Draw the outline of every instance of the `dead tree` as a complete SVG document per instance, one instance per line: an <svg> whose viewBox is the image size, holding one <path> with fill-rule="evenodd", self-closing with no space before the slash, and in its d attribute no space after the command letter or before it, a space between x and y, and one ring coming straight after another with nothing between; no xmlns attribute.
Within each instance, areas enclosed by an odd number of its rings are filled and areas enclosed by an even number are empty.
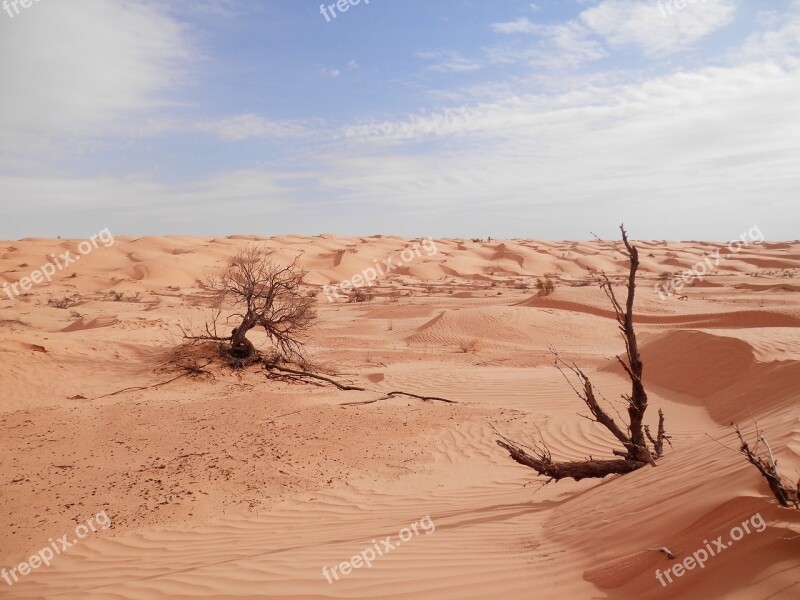
<svg viewBox="0 0 800 600"><path fill-rule="evenodd" d="M297 258L286 267L273 264L268 251L265 247L251 246L240 251L232 257L222 273L208 278L207 286L213 293L214 310L211 321L205 324L205 334L193 335L183 332L186 338L192 340L208 340L221 342L223 350L229 359L240 366L253 362L261 356L247 336L250 331L259 327L264 330L278 353L287 360L299 360L303 359L304 336L316 317L313 298L303 292L302 283L305 272L297 265ZM227 320L238 319L238 323L227 336L218 332L220 316L227 308L232 311Z"/></svg>
<svg viewBox="0 0 800 600"><path fill-rule="evenodd" d="M740 442L739 452L743 454L749 463L756 467L766 481L775 498L782 507L788 507L792 505L800 510L800 480L795 488L788 484L780 474L771 448L765 437L758 428L756 423L756 441L751 447L736 424L730 424L736 432ZM763 444L766 456L761 456L759 444Z"/></svg>
<svg viewBox="0 0 800 600"><path fill-rule="evenodd" d="M628 473L648 465L656 466L655 459L662 456L664 442L670 440L665 431L663 411L659 411L658 429L655 438L643 421L649 401L642 380L643 365L640 355L633 322L633 311L636 275L639 265L638 249L629 242L623 225L620 229L630 263L627 287L627 298L624 307L618 300L611 282L605 273L591 274L611 302L625 344L626 358L616 357L631 381L631 393L623 397L627 403L628 423L624 429L607 413L597 400L593 386L588 376L574 364L568 364L553 350L555 365L568 381L577 395L587 406L591 414L587 419L602 424L620 443L624 450L612 450L618 459L597 460L591 457L583 461L565 462L555 462L543 439L531 445L524 445L501 436L497 444L508 451L512 459L554 480L569 478L577 480L588 478L601 478L611 474L621 474ZM565 369L571 372L578 382L578 387L572 383ZM652 445L652 450L648 445L648 439Z"/></svg>

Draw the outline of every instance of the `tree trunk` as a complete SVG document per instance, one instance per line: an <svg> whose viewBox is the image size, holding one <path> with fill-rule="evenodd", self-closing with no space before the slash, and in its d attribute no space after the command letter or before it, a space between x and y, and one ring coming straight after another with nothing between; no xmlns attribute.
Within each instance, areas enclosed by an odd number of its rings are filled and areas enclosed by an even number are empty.
<svg viewBox="0 0 800 600"><path fill-rule="evenodd" d="M601 478L613 474L626 474L646 466L647 462L624 459L594 460L587 460L568 462L554 462L548 458L539 458L528 453L520 447L497 439L497 444L508 451L512 459L520 464L534 469L540 474L556 480L567 478L572 478L577 481L586 478Z"/></svg>
<svg viewBox="0 0 800 600"><path fill-rule="evenodd" d="M238 327L233 329L231 334L230 353L232 357L243 360L252 357L256 352L254 345L247 339L246 335L256 324L246 320Z"/></svg>
<svg viewBox="0 0 800 600"><path fill-rule="evenodd" d="M633 323L636 274L639 266L638 249L629 242L625 228L620 225L622 238L630 260L627 289L627 297L624 307L617 299L612 282L604 273L595 278L611 302L625 344L627 361L618 356L619 362L631 381L631 395L625 397L628 403L629 426L626 433L600 405L589 378L574 364L569 365L552 349L555 359L555 365L569 381L569 377L562 370L562 365L574 373L583 386L582 391L569 382L574 391L590 410L593 418L585 417L602 425L623 445L626 451L612 450L621 459L595 460L590 456L584 461L567 462L554 462L546 445L542 442L542 448L530 448L536 453L532 456L521 446L508 439L497 440L497 444L507 450L516 462L534 469L540 474L556 480L569 477L577 481L584 478L601 478L607 475L628 473L648 465L655 466L655 458L663 454L663 441L670 441L665 432L663 412L659 411L659 422L657 436L655 440L643 422L649 400L642 380L643 366ZM648 446L648 438L655 446L652 454Z"/></svg>

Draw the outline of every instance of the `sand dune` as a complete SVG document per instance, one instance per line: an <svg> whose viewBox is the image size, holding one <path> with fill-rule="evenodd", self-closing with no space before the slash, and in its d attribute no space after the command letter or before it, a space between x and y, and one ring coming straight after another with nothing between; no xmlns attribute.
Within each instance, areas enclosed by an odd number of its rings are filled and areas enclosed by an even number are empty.
<svg viewBox="0 0 800 600"><path fill-rule="evenodd" d="M114 526L96 532L9 588L0 580L4 598L124 599L207 598L561 598L786 600L800 597L800 512L779 509L756 472L731 450L730 422L757 423L768 435L780 465L791 475L800 467L800 285L800 242L770 243L747 248L683 291L687 299L660 299L654 288L662 273L685 270L726 245L700 242L642 242L636 317L652 413L663 408L673 445L657 467L599 481L564 481L542 487L534 472L516 464L495 444L496 429L518 440L541 437L557 459L608 457L615 444L605 430L575 414L584 409L553 364L551 346L586 370L598 391L618 409L629 384L613 358L624 350L608 299L587 278L587 268L606 271L623 288L627 267L619 248L595 242L436 239L436 253L416 256L376 279L371 303L329 302L320 286L341 283L391 257L396 264L415 241L392 236L340 237L325 234L311 238L291 235L263 239L252 236L117 238L113 246L98 248L17 299L0 293L0 417L2 565L10 568L103 509ZM259 370L182 378L154 387L176 376L166 363L183 327L203 324L209 310L204 278L253 241L265 245L279 264L298 259L317 294L318 321L308 348L315 360L371 391L351 392L266 379ZM652 547L666 546L683 557L759 512L767 529L747 536L665 588L654 574L675 564ZM33 238L0 243L0 283L17 284L56 253L78 252L78 241ZM435 533L420 533L366 567L329 584L322 572L427 516L435 523ZM399 397L356 406L342 403L371 400L397 388L450 398L456 405ZM555 282L555 293L539 296L534 283L547 275Z"/></svg>

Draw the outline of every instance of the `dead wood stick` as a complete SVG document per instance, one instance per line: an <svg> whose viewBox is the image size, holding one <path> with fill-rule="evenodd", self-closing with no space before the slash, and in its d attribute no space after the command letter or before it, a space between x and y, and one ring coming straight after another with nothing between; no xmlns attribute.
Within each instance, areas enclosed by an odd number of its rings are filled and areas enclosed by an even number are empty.
<svg viewBox="0 0 800 600"><path fill-rule="evenodd" d="M676 555L672 553L669 549L663 546L662 547L648 548L646 549L649 551L658 551L663 553L670 559L675 559Z"/></svg>
<svg viewBox="0 0 800 600"><path fill-rule="evenodd" d="M275 365L265 365L266 368L270 370L275 370L298 376L310 377L311 378L327 382L344 391L369 391L365 388L353 385L343 384L334 380L334 379L302 370L291 369Z"/></svg>
<svg viewBox="0 0 800 600"><path fill-rule="evenodd" d="M267 370L274 370L299 377L307 377L323 381L331 384L343 391L373 391L363 387L350 384L344 384L328 377L309 372L309 371L293 369L276 365L264 365ZM387 392L383 397L364 401L341 403L340 406L364 405L373 403L400 395L407 396L427 402L434 401L449 403L457 403L456 401L442 397L432 396L425 396L400 390Z"/></svg>
<svg viewBox="0 0 800 600"><path fill-rule="evenodd" d="M207 363L198 367L189 367L183 366L182 368L186 369L186 372L166 381L146 386L139 386L126 388L107 394L95 398L95 400L116 395L130 391L139 391L153 388L168 384L186 376L195 375L201 372L203 368L209 365L212 361L208 361Z"/></svg>

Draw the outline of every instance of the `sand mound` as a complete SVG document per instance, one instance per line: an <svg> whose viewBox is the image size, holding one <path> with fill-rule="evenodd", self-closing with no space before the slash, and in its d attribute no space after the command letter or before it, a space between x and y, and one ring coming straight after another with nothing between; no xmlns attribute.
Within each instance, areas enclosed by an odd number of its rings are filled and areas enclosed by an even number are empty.
<svg viewBox="0 0 800 600"><path fill-rule="evenodd" d="M800 387L800 365L795 361L759 362L751 345L743 340L697 331L676 331L663 334L643 345L641 351L647 367L648 383L681 394L673 398L707 408L712 418L723 425L735 420L749 420L753 416L774 411L795 402L797 391Z"/></svg>
<svg viewBox="0 0 800 600"><path fill-rule="evenodd" d="M665 308L672 310L691 310L691 306L673 301L670 305L658 307L658 301L646 296L638 305L634 321L641 324L701 328L795 327L800 326L800 315L780 310L737 310L731 307L725 312L663 314ZM552 309L583 313L609 319L615 319L615 313L608 306L608 301L595 291L587 292L585 287L566 290L560 289L548 296L535 295L516 304L514 306ZM662 314L652 314L660 308Z"/></svg>
<svg viewBox="0 0 800 600"><path fill-rule="evenodd" d="M408 344L423 345L433 345L456 348L474 341L484 348L498 348L529 343L533 340L528 330L532 323L523 323L523 313L512 308L500 307L486 307L478 309L461 309L444 311L417 329L416 333L406 338Z"/></svg>

